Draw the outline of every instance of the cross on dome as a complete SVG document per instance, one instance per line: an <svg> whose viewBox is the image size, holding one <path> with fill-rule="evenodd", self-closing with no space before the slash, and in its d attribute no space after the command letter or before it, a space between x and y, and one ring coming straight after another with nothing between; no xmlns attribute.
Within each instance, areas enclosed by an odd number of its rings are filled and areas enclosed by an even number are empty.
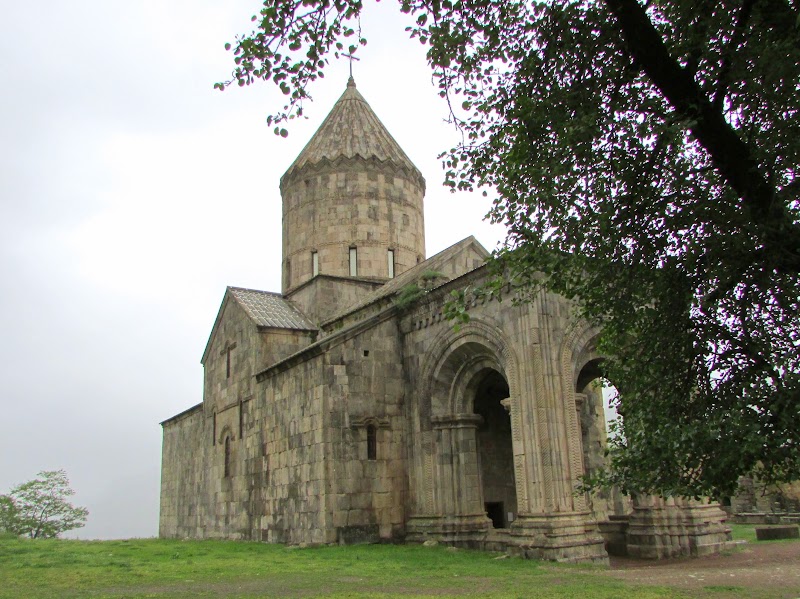
<svg viewBox="0 0 800 599"><path fill-rule="evenodd" d="M353 73L352 68L353 64L353 60L360 61L360 58L356 57L351 53L342 53L342 57L343 56L349 59L349 75L348 86L352 80L353 86L355 85L353 77Z"/></svg>

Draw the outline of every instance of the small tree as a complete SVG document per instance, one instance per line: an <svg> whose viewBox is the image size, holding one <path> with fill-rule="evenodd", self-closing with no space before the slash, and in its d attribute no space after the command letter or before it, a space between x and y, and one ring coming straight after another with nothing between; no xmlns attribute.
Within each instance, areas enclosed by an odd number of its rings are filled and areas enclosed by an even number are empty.
<svg viewBox="0 0 800 599"><path fill-rule="evenodd" d="M402 310L408 307L430 291L436 286L448 279L443 273L432 270L427 270L420 274L418 279L404 286L398 293L394 301L396 306Z"/></svg>
<svg viewBox="0 0 800 599"><path fill-rule="evenodd" d="M65 499L75 493L69 486L69 482L65 470L39 472L37 478L16 486L6 495L0 495L0 529L21 536L25 535L31 538L54 538L63 532L84 526L89 511L85 508L73 506Z"/></svg>

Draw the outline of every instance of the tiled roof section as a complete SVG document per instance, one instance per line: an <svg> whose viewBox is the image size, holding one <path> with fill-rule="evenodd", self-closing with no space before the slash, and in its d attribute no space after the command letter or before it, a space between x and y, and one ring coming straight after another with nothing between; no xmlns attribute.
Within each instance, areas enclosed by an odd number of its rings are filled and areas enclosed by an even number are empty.
<svg viewBox="0 0 800 599"><path fill-rule="evenodd" d="M284 179L308 165L316 164L324 160L333 161L342 157L350 159L357 157L365 159L376 159L382 162L389 162L415 173L421 178L421 174L391 135L356 88L354 81L351 76L344 92L315 134L283 176Z"/></svg>
<svg viewBox="0 0 800 599"><path fill-rule="evenodd" d="M457 273L450 273L447 264L454 260L456 256L471 245L484 259L489 257L489 253L473 236L469 236L399 275L388 282L367 296L363 300L330 318L323 325L333 322L383 298L392 296L397 294L407 285L416 281L423 272L430 271L441 272L449 278L457 278L475 269L471 266L466 266Z"/></svg>
<svg viewBox="0 0 800 599"><path fill-rule="evenodd" d="M288 329L309 330L316 330L316 326L297 309L279 294L255 290L233 287L227 287L230 293L258 326Z"/></svg>

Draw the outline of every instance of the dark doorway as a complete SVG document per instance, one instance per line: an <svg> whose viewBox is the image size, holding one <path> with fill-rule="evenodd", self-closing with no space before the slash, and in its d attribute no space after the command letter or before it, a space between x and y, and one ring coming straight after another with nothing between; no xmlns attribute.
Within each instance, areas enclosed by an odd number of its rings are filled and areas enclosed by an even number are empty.
<svg viewBox="0 0 800 599"><path fill-rule="evenodd" d="M479 379L475 387L474 412L483 418L476 433L476 437L484 505L494 528L505 528L510 520L515 518L517 509L510 414L501 402L510 396L508 384L503 376L496 370L488 368L477 375ZM512 514L507 518L506 511Z"/></svg>
<svg viewBox="0 0 800 599"><path fill-rule="evenodd" d="M505 518L503 502L488 502L484 504L486 513L492 523L493 528L497 529L501 528L505 528Z"/></svg>

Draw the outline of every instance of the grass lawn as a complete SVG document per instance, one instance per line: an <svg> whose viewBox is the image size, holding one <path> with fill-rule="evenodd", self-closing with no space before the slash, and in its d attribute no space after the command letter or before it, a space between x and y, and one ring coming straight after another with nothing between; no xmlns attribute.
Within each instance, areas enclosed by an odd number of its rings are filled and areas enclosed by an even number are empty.
<svg viewBox="0 0 800 599"><path fill-rule="evenodd" d="M217 541L181 541L150 539L111 541L30 540L0 539L0 599L53 598L176 598L333 597L443 597L454 596L556 598L637 598L641 599L707 597L720 596L709 589L699 595L662 587L637 586L604 576L599 568L558 565L518 559L496 559L498 554L433 547L379 545L298 549L258 543ZM737 537L748 534L746 527L737 527Z"/></svg>

